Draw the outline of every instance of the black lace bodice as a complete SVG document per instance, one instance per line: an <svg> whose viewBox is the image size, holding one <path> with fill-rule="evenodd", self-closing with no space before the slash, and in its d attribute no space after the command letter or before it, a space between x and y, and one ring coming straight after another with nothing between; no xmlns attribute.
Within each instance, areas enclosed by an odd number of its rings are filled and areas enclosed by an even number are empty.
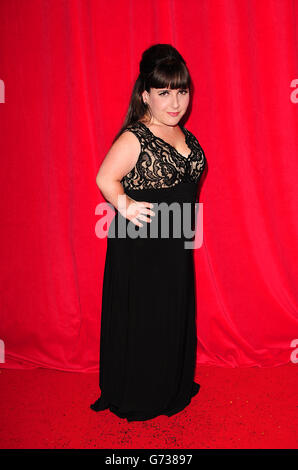
<svg viewBox="0 0 298 470"><path fill-rule="evenodd" d="M139 140L141 146L141 150L136 164L127 175L122 178L121 182L124 188L129 190L169 188L183 182L198 182L206 163L204 151L196 138L192 133L182 126L179 126L185 135L185 141L190 150L190 154L186 157L182 155L171 145L166 142L161 138L154 135L146 125L139 121L130 125L124 130L133 132Z"/></svg>

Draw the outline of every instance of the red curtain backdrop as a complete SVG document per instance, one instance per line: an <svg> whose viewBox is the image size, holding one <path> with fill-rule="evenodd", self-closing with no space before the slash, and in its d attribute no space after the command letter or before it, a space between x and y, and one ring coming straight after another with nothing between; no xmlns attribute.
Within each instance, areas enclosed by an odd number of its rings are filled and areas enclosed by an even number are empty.
<svg viewBox="0 0 298 470"><path fill-rule="evenodd" d="M298 177L297 91L298 67L298 0L68 0L0 0L1 31L0 78L5 86L5 102L0 103L1 127L1 276L0 337L5 346L5 361L0 366L10 368L44 367L68 371L94 371L98 370L102 284L107 240L96 237L96 206L105 200L96 185L95 179L98 169L123 121L143 50L156 43L171 43L184 56L191 73L195 87L191 116L185 126L196 135L205 152L208 168L202 181L199 199L203 208L203 245L195 253L198 352L196 363L228 367L275 366L291 362L291 342L298 337L297 291Z"/></svg>

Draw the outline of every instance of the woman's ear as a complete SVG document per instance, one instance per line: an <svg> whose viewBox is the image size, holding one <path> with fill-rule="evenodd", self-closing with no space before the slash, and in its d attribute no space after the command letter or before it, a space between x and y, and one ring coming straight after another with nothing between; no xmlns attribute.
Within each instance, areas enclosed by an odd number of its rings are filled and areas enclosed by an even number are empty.
<svg viewBox="0 0 298 470"><path fill-rule="evenodd" d="M142 99L144 103L146 103L148 98L148 94L146 90L142 93Z"/></svg>

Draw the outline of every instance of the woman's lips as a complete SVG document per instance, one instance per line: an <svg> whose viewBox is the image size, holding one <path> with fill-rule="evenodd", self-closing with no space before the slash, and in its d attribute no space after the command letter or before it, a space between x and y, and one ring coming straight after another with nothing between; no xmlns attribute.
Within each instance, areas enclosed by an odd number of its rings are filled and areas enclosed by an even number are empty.
<svg viewBox="0 0 298 470"><path fill-rule="evenodd" d="M168 112L168 114L170 114L172 116L176 116L180 113L178 112L174 113Z"/></svg>

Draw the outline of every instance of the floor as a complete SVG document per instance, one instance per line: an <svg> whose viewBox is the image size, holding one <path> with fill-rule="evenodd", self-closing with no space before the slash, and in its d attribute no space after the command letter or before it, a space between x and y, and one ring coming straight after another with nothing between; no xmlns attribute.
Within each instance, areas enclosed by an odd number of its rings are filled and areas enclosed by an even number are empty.
<svg viewBox="0 0 298 470"><path fill-rule="evenodd" d="M298 364L289 364L272 368L225 368L210 366L198 366L195 379L201 386L200 391L192 400L189 406L171 418L162 416L143 422L128 422L117 417L108 410L95 413L88 406L99 396L98 373L63 372L41 368L29 370L0 369L0 449L38 449L45 448L56 449L83 448L114 449L254 449L298 449L298 401L297 397L298 383Z"/></svg>

